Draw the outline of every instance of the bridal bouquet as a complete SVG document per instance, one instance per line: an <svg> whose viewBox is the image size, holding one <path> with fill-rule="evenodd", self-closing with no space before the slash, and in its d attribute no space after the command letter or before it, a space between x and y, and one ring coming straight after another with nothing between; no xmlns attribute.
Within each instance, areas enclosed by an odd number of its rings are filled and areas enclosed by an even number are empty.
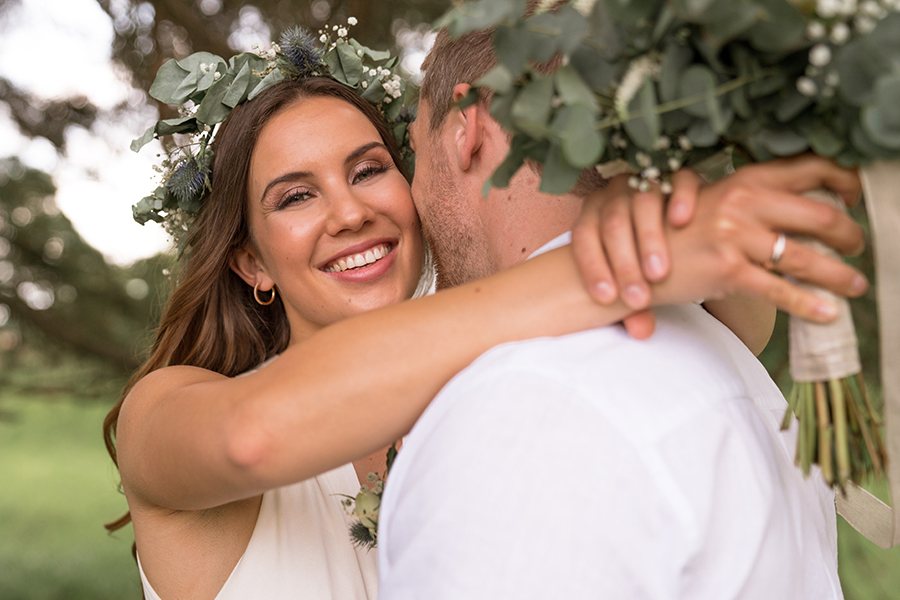
<svg viewBox="0 0 900 600"><path fill-rule="evenodd" d="M671 189L667 176L684 166L692 167L714 154L728 151L735 162L762 161L811 151L850 168L900 156L900 0L582 0L541 2L532 16L524 17L527 0L479 0L458 5L437 24L457 36L476 29L495 28L494 45L499 64L477 83L495 91L490 113L513 135L510 152L488 183L503 188L527 158L543 163L542 191L562 194L573 187L582 169L596 167L603 175L632 172L631 186L647 189L657 183L665 193ZM800 422L796 462L806 471L817 463L828 483L843 489L848 482L883 473L886 457L878 418L862 384L852 321L837 342L829 329L822 335L815 325L793 323L792 355L805 366L802 373L792 366L796 386L789 403ZM557 60L560 67L548 75L535 66Z"/></svg>

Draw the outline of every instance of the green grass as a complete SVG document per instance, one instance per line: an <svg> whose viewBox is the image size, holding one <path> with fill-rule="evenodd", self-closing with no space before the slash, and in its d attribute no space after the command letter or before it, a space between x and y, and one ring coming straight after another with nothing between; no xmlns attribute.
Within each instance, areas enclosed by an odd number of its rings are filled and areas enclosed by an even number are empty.
<svg viewBox="0 0 900 600"><path fill-rule="evenodd" d="M51 397L14 398L0 395L0 546L0 597L4 600L89 600L141 598L140 583L130 551L133 538L129 527L109 537L101 524L119 516L127 509L124 499L116 490L117 476L102 443L101 423L108 406L104 404L55 400Z"/></svg>
<svg viewBox="0 0 900 600"><path fill-rule="evenodd" d="M104 449L99 426L108 406L98 402L54 400L52 396L19 398L0 395L0 570L0 600L69 600L140 599L139 581L130 549L133 540L129 526L110 538L101 524L120 515L127 506L116 488L118 478ZM885 551L865 539L839 518L839 568L846 600L895 600L900 594L900 547ZM875 486L873 492L885 499L886 485Z"/></svg>

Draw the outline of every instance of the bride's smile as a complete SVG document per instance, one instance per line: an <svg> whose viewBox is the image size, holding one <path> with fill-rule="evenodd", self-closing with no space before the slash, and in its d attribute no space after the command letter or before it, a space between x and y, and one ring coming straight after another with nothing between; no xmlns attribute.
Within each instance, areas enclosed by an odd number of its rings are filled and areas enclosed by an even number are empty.
<svg viewBox="0 0 900 600"><path fill-rule="evenodd" d="M259 281L262 292L274 287L283 301L291 324L292 339L303 337L328 324L363 311L393 304L409 297L415 289L422 267L423 248L419 226L407 181L395 165L377 130L358 110L341 100L330 98L306 98L292 104L273 117L261 131L252 156L247 194L252 243L246 251L244 269Z"/></svg>

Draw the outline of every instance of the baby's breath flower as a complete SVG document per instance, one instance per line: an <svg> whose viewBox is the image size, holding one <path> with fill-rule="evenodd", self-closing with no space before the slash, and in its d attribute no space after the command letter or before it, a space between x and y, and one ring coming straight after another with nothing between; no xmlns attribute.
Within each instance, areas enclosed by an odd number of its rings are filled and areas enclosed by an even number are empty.
<svg viewBox="0 0 900 600"><path fill-rule="evenodd" d="M358 21L355 17L351 16L347 20L348 25L353 26L357 25Z"/></svg>
<svg viewBox="0 0 900 600"><path fill-rule="evenodd" d="M808 24L806 32L807 37L813 40L818 40L824 38L826 34L826 29L823 23L819 21L812 21Z"/></svg>
<svg viewBox="0 0 900 600"><path fill-rule="evenodd" d="M848 41L851 33L848 25L843 22L838 22L832 27L829 38L835 45L841 45Z"/></svg>
<svg viewBox="0 0 900 600"><path fill-rule="evenodd" d="M652 160L650 156L643 152L637 152L635 156L635 160L637 161L638 165L643 168L647 168L652 164Z"/></svg>
<svg viewBox="0 0 900 600"><path fill-rule="evenodd" d="M797 79L796 86L798 90L802 94L811 97L815 96L818 91L818 87L815 82L809 77L804 76Z"/></svg>
<svg viewBox="0 0 900 600"><path fill-rule="evenodd" d="M810 50L809 57L809 62L814 66L819 67L823 67L829 64L831 61L832 56L830 48L825 44L817 44Z"/></svg>
<svg viewBox="0 0 900 600"><path fill-rule="evenodd" d="M859 14L854 18L854 26L857 32L863 34L869 33L876 27L876 22L873 18Z"/></svg>
<svg viewBox="0 0 900 600"><path fill-rule="evenodd" d="M693 149L693 145L689 139L685 135L681 135L678 139L679 145L681 149L687 152Z"/></svg>
<svg viewBox="0 0 900 600"><path fill-rule="evenodd" d="M342 28L338 29L337 34L340 38L343 38L347 36L348 32L346 28Z"/></svg>

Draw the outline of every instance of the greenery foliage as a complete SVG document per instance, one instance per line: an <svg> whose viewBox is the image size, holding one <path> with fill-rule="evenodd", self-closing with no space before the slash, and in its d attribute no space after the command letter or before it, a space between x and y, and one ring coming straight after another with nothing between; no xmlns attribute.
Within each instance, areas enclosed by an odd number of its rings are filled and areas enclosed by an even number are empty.
<svg viewBox="0 0 900 600"><path fill-rule="evenodd" d="M208 52L197 52L181 60L171 59L161 66L149 91L152 98L167 104L180 105L182 114L179 118L160 120L130 145L137 152L154 138L177 134L191 135L190 143L177 148L174 156L164 161L164 183L133 207L134 218L140 225L150 220L166 224L175 237L188 226L188 218L199 210L202 200L211 184L212 150L210 145L217 125L225 120L234 108L281 80L315 76L330 77L351 88L381 111L392 127L401 148L407 148L407 121L400 118L406 84L397 72L399 60L386 51L375 51L346 36L348 28L335 26L332 30L321 30L318 40L304 28L294 27L286 30L271 50L240 53L227 61Z"/></svg>
<svg viewBox="0 0 900 600"><path fill-rule="evenodd" d="M717 150L732 149L744 160L760 161L811 151L852 167L877 159L900 159L900 14L890 13L887 2L859 3L876 7L862 14L854 1L833 13L811 0L601 0L573 3L525 18L526 0L479 0L456 7L438 22L454 35L496 26L494 43L499 65L477 83L495 90L491 114L514 135L510 153L493 177L492 184L502 188L526 158L544 163L542 190L559 194L572 188L582 169L599 164L619 164L653 182L684 165L693 166ZM562 61L560 68L547 75L535 66L552 58Z"/></svg>

